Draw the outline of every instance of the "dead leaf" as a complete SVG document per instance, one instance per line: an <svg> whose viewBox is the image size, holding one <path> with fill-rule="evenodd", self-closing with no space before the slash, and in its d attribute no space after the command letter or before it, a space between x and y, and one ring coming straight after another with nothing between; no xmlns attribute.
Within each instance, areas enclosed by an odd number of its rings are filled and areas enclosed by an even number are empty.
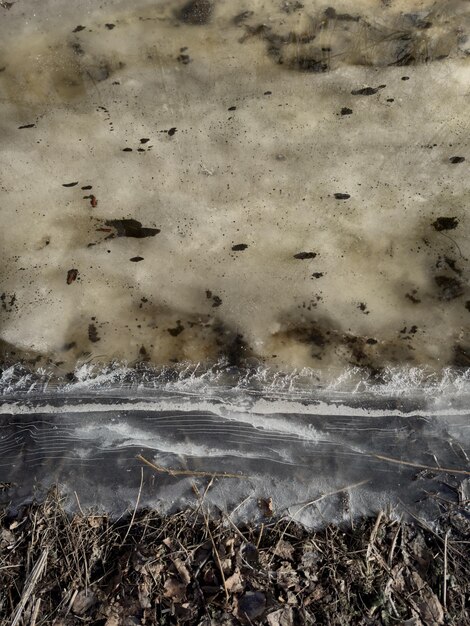
<svg viewBox="0 0 470 626"><path fill-rule="evenodd" d="M244 587L242 583L242 579L238 567L233 574L226 579L226 587L229 593L239 593L243 591Z"/></svg>
<svg viewBox="0 0 470 626"><path fill-rule="evenodd" d="M279 586L286 590L300 591L299 578L297 573L288 562L283 562L277 571L277 582Z"/></svg>
<svg viewBox="0 0 470 626"><path fill-rule="evenodd" d="M274 549L274 554L279 557L283 559L292 560L293 555L294 551L294 548L290 542L280 539L277 543Z"/></svg>
<svg viewBox="0 0 470 626"><path fill-rule="evenodd" d="M419 591L419 597L415 601L419 611L421 619L428 626L438 626L444 622L444 611L441 603L436 595L429 586L419 575L415 570L410 574L413 581Z"/></svg>
<svg viewBox="0 0 470 626"><path fill-rule="evenodd" d="M97 602L97 598L94 592L89 590L87 592L81 589L75 597L72 607L72 612L77 615L82 615Z"/></svg>
<svg viewBox="0 0 470 626"><path fill-rule="evenodd" d="M151 589L152 585L151 580L146 575L143 580L139 583L138 588L138 596L140 604L142 609L147 609L152 607L151 599Z"/></svg>
<svg viewBox="0 0 470 626"><path fill-rule="evenodd" d="M268 626L293 626L294 620L293 609L290 607L286 607L270 613L267 617Z"/></svg>
<svg viewBox="0 0 470 626"><path fill-rule="evenodd" d="M0 537L0 546L1 548L5 548L9 546L12 546L15 542L15 535L10 531L5 528L1 530Z"/></svg>
<svg viewBox="0 0 470 626"><path fill-rule="evenodd" d="M119 617L116 613L112 613L107 619L105 623L105 626L120 626L120 621Z"/></svg>
<svg viewBox="0 0 470 626"><path fill-rule="evenodd" d="M165 581L164 586L164 597L169 598L175 602L181 602L185 596L186 586L185 584L177 580L176 578L170 577Z"/></svg>
<svg viewBox="0 0 470 626"><path fill-rule="evenodd" d="M183 583L186 585L190 584L191 578L190 574L185 564L180 560L182 559L174 559L173 562Z"/></svg>
<svg viewBox="0 0 470 626"><path fill-rule="evenodd" d="M272 498L271 497L266 499L262 498L261 497L258 501L258 506L262 512L264 516L268 517L272 517L274 513L273 502Z"/></svg>

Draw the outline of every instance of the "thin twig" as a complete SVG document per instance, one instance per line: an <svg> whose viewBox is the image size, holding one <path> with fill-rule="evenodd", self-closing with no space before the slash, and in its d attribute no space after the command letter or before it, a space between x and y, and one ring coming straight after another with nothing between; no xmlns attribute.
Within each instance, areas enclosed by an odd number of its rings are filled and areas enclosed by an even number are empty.
<svg viewBox="0 0 470 626"><path fill-rule="evenodd" d="M133 524L140 501L143 483L143 467L141 467L141 477L139 489L137 497L136 502L132 516L126 533L122 541L121 546L124 545L125 542L128 536Z"/></svg>
<svg viewBox="0 0 470 626"><path fill-rule="evenodd" d="M35 626L37 619L41 602L41 598L39 596L36 601L33 611L30 623L30 626Z"/></svg>
<svg viewBox="0 0 470 626"><path fill-rule="evenodd" d="M453 474L459 474L463 475L470 476L470 470L465 470L453 468L448 468L431 466L405 461L391 457L381 455L373 454L371 456L377 459L392 463L413 467L419 469L423 469L432 471L436 472L443 472Z"/></svg>
<svg viewBox="0 0 470 626"><path fill-rule="evenodd" d="M370 535L368 546L366 554L366 558L367 574L369 574L370 570L370 560L371 554L375 546L374 545L377 534L384 514L382 510L381 510L378 515L375 523Z"/></svg>
<svg viewBox="0 0 470 626"><path fill-rule="evenodd" d="M350 489L358 487L363 485L369 482L369 479L365 479L365 480L358 482L324 494L315 499L304 504L293 514L293 518L298 515L301 511L308 507L321 501L322 500L334 495L347 491Z"/></svg>
<svg viewBox="0 0 470 626"><path fill-rule="evenodd" d="M11 626L16 626L20 622L23 611L37 583L41 577L47 562L48 552L48 548L45 548L41 554L26 581L21 598L15 611L12 617Z"/></svg>
<svg viewBox="0 0 470 626"><path fill-rule="evenodd" d="M77 503L79 510L83 518L85 515L83 511L79 500L78 495L76 491L74 491L74 493Z"/></svg>
<svg viewBox="0 0 470 626"><path fill-rule="evenodd" d="M140 453L135 457L156 471L168 474L171 476L182 476L211 477L232 478L245 479L249 477L242 474L238 474L211 472L202 471L182 470L171 469L155 464L144 457Z"/></svg>
<svg viewBox="0 0 470 626"><path fill-rule="evenodd" d="M401 530L401 517L398 526L398 528L394 536L388 558L388 563L390 567L392 566L393 562L394 553L396 546L398 537Z"/></svg>
<svg viewBox="0 0 470 626"><path fill-rule="evenodd" d="M445 534L444 541L444 570L443 577L444 575L443 586L443 605L445 610L447 610L447 573L448 561L447 548L448 542L449 530L447 530Z"/></svg>
<svg viewBox="0 0 470 626"><path fill-rule="evenodd" d="M207 531L209 535L213 548L214 554L221 576L222 580L227 604L229 601L229 595L226 583L226 581L223 569L213 536L210 529L208 519L204 511L203 512L204 518L206 526Z"/></svg>

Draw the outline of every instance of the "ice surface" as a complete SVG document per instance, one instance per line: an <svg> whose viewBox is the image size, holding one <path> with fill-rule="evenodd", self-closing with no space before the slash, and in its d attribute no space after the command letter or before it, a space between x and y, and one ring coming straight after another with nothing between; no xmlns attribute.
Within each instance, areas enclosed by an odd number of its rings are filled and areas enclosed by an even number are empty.
<svg viewBox="0 0 470 626"><path fill-rule="evenodd" d="M216 474L206 502L244 520L261 515L257 499L272 497L276 511L312 524L345 520L386 507L433 521L439 518L439 497L458 498L458 486L468 475L469 256L468 189L469 141L470 15L468 1L338 0L335 4L281 0L102 1L19 0L0 3L0 134L1 270L0 345L3 360L0 441L2 497L16 506L57 481L71 497L118 513L134 503L143 478L141 503L168 509L194 503L193 482L204 488ZM188 477L170 475L168 470L189 471Z"/></svg>

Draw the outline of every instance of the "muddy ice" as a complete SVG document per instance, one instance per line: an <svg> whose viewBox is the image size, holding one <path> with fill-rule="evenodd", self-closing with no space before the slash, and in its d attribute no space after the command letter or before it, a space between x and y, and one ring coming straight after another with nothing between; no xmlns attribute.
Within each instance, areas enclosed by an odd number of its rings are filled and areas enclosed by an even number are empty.
<svg viewBox="0 0 470 626"><path fill-rule="evenodd" d="M470 291L468 287L468 153L469 15L467 2L338 1L333 7L324 2L149 1L92 3L18 2L0 4L0 98L2 242L1 337L4 358L67 373L78 363L147 362L153 365L225 361L234 365L259 364L284 371L308 366L329 380L353 365L379 375L385 366L467 367L469 360Z"/></svg>

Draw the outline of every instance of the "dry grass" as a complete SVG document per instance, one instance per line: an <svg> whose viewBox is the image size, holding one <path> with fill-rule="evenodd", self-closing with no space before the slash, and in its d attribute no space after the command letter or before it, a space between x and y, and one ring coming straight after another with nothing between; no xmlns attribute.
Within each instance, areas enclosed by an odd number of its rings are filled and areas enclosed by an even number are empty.
<svg viewBox="0 0 470 626"><path fill-rule="evenodd" d="M112 626L190 624L218 626L240 624L265 624L269 626L326 625L386 625L429 626L447 623L459 626L470 624L468 567L470 518L467 501L455 507L444 503L440 531L390 519L384 514L355 523L354 528L327 527L320 532L308 531L291 521L268 518L259 527L236 527L227 516L208 517L200 492L198 509L164 517L153 511L133 511L126 519L110 520L107 516L86 514L67 515L57 492L51 492L45 502L26 507L15 520L2 515L0 552L0 623L29 626L87 624Z"/></svg>

